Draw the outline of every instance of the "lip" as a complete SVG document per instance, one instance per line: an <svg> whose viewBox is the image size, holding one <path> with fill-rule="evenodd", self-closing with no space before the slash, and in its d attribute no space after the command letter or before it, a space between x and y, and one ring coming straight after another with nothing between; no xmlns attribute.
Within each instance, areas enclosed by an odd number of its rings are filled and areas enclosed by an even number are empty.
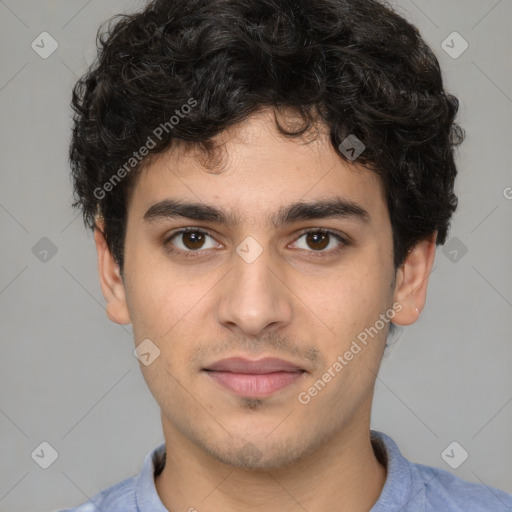
<svg viewBox="0 0 512 512"><path fill-rule="evenodd" d="M211 379L222 387L240 396L255 398L264 398L284 389L291 385L303 376L306 370L290 362L281 359L268 357L257 360L251 360L239 357L235 357L218 361L203 369Z"/></svg>
<svg viewBox="0 0 512 512"><path fill-rule="evenodd" d="M250 374L265 374L277 372L290 372L305 371L304 369L288 361L277 358L267 357L256 360L247 359L242 357L234 357L220 360L206 367L205 370L219 371Z"/></svg>

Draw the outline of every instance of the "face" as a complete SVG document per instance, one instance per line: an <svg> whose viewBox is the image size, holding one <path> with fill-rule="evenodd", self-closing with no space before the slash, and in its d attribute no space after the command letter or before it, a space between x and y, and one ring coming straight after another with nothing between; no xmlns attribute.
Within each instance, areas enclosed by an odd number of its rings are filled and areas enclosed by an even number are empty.
<svg viewBox="0 0 512 512"><path fill-rule="evenodd" d="M227 464L269 468L281 467L313 451L344 431L368 427L373 389L391 318L407 321L403 300L397 308L397 283L404 295L414 279L394 273L392 234L383 188L377 174L341 160L329 144L326 129L310 139L283 138L275 129L272 113L263 111L221 135L225 143L221 172L209 173L195 153L180 145L161 155L141 173L129 202L125 252L124 280L107 300L111 320L132 323L137 346L145 339L148 365L140 364L145 380L161 409L164 432ZM253 362L276 357L286 362L266 361L255 375L236 362L218 363L229 358L242 358ZM175 207L197 202L208 209Z"/></svg>

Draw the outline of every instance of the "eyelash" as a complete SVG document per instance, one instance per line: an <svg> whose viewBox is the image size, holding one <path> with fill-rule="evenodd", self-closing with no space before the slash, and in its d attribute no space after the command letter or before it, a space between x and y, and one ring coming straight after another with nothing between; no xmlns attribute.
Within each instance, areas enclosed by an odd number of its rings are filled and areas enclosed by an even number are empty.
<svg viewBox="0 0 512 512"><path fill-rule="evenodd" d="M343 237L337 232L327 229L314 228L302 231L298 236L296 240L300 239L303 236L310 233L315 233L326 234L333 237L341 243L341 247L327 251L307 251L312 253L312 257L321 257L326 254L335 255L342 251L345 247L350 245L347 239ZM215 238L209 231L198 228L186 228L175 232L165 239L164 244L166 246L166 250L170 253L180 253L185 257L190 258L199 257L202 249L195 251L184 251L180 249L171 248L171 242L173 238L185 233L197 233L206 235L212 238Z"/></svg>

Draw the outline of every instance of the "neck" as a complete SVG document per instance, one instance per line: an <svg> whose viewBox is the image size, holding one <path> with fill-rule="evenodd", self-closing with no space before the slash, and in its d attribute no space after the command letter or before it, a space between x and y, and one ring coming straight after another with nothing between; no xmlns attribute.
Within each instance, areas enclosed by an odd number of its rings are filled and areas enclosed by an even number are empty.
<svg viewBox="0 0 512 512"><path fill-rule="evenodd" d="M358 425L348 427L304 457L290 465L276 469L250 469L230 466L206 453L168 425L164 427L165 440L168 448L165 467L155 481L156 488L162 502L169 511L199 511L207 509L212 512L234 512L242 509L251 512L324 512L329 509L344 512L368 512L378 499L386 479L386 469L376 457L370 439L369 419L365 429Z"/></svg>

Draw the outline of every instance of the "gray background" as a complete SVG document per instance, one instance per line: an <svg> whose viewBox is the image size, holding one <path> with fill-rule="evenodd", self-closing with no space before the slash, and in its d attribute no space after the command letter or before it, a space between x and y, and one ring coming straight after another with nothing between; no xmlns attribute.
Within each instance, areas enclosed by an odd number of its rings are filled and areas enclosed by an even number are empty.
<svg viewBox="0 0 512 512"><path fill-rule="evenodd" d="M2 245L0 272L1 355L0 362L0 511L47 511L82 503L98 491L137 473L147 452L163 440L158 409L140 373L129 326L118 326L107 319L97 275L94 240L70 205L72 198L67 159L70 125L70 93L73 84L95 56L95 34L100 23L115 13L133 10L140 2L121 0L0 0L1 45L0 88L1 135L0 214ZM394 3L402 14L417 25L440 59L448 89L462 100L459 120L467 132L467 141L459 150L458 205L447 246L438 250L429 286L427 304L417 324L398 330L399 340L384 362L377 382L372 427L394 437L406 458L445 469L463 478L512 492L512 314L512 199L512 176L510 170L510 141L512 118L512 71L510 63L512 0L402 0ZM468 459L455 470L447 465L440 454L454 440L470 453ZM44 440L58 451L58 459L45 471L30 456ZM45 30L60 44L50 58L42 59L30 45ZM455 60L440 45L455 30L469 43L469 48ZM57 248L56 254L42 252L50 242ZM461 40L448 41L457 51Z"/></svg>

